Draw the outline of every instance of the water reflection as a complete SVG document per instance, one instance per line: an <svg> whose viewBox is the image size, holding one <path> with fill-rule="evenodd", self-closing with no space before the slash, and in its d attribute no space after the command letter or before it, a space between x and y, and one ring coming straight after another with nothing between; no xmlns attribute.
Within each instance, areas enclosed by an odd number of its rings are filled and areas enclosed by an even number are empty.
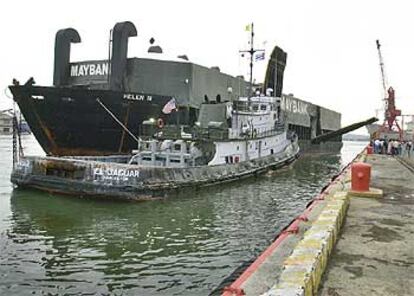
<svg viewBox="0 0 414 296"><path fill-rule="evenodd" d="M46 294L87 295L207 295L242 264L257 256L271 242L273 238L294 216L299 214L308 203L340 168L342 164L341 155L315 155L302 157L292 166L273 173L231 184L194 191L188 191L177 196L161 200L131 203L89 200L51 195L35 191L15 190L10 194L5 190L0 192L3 215L0 222L0 295ZM0 185L9 188L7 173L1 176Z"/></svg>
<svg viewBox="0 0 414 296"><path fill-rule="evenodd" d="M160 201L130 204L111 202L98 202L91 200L81 200L49 195L32 191L14 190L11 199L12 223L7 235L16 247L34 244L38 251L40 245L46 248L38 262L46 271L46 280L79 281L79 275L90 272L99 273L100 280L104 283L104 278L109 278L116 283L137 286L136 276L139 276L144 285L151 285L158 290L169 283L169 278L183 266L191 265L191 255L186 259L186 254L201 254L211 247L211 220L213 208L208 199L203 199L202 203L186 202L185 212L179 202ZM85 279L81 280L95 284L95 279ZM157 274L158 281L152 280L152 274ZM128 284L128 278L133 279ZM193 273L190 267L189 274ZM176 256L178 260L171 259ZM155 268L149 268L152 264Z"/></svg>

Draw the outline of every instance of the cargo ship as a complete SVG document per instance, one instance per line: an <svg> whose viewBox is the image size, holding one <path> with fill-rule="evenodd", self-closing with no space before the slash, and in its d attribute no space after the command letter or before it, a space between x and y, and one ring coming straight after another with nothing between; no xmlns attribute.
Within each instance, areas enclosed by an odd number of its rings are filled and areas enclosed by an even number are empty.
<svg viewBox="0 0 414 296"><path fill-rule="evenodd" d="M128 132L136 135L140 133L143 121L151 119L168 124L183 124L194 125L197 120L201 104L205 102L213 103L232 102L240 97L248 97L252 86L241 76L232 76L221 72L217 66L209 68L190 62L186 55L170 58L166 58L161 47L153 44L148 48L148 57L127 57L128 39L137 35L137 31L133 23L127 21L116 24L112 31L108 59L70 62L70 44L82 42L79 33L73 28L59 30L56 35L54 65L53 86L37 86L33 78L21 85L15 78L10 88L13 96L37 140L47 155L56 156L128 154L137 147L137 142ZM282 95L283 78L287 55L283 50L276 46L269 57L264 82L253 86L263 92L269 89L273 90L272 95L281 98L280 108L285 111L288 129L296 132L303 151L311 146L310 141L313 137L339 129L341 125L341 114L299 99L291 95ZM178 111L170 114L164 114L161 109L173 98L177 101ZM341 147L341 136L316 147Z"/></svg>

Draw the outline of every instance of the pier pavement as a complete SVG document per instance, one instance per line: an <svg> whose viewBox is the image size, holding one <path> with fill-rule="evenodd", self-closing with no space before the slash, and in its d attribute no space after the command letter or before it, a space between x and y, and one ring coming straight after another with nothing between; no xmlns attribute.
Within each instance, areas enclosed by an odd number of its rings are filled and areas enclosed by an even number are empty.
<svg viewBox="0 0 414 296"><path fill-rule="evenodd" d="M223 296L248 295L276 296L297 295L341 296L366 295L414 295L414 158L404 158L382 155L367 155L365 151L355 158L354 162L363 161L371 164L371 187L381 189L384 193L382 197L350 197L346 192L351 188L351 170L349 165L327 186L302 215L295 219L289 226L261 256L231 285L224 290Z"/></svg>
<svg viewBox="0 0 414 296"><path fill-rule="evenodd" d="M380 295L384 296L409 295L414 295L414 158L400 158L382 155L369 155L366 162L372 165L371 187L382 189L385 195L381 198L374 198L352 197L345 222L340 236L331 256L320 287L319 296L325 296Z"/></svg>

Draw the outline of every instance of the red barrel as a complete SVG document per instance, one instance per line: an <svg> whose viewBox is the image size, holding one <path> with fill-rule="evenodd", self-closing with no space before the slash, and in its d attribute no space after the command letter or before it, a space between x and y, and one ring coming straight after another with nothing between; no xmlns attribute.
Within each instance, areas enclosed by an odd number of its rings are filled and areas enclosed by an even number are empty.
<svg viewBox="0 0 414 296"><path fill-rule="evenodd" d="M358 163L353 163L351 167L351 178L352 176L351 190L356 191L369 191L369 187L371 174L371 165L364 163L360 162L356 162Z"/></svg>
<svg viewBox="0 0 414 296"><path fill-rule="evenodd" d="M367 149L367 154L373 154L373 147L370 145L368 145L366 149Z"/></svg>

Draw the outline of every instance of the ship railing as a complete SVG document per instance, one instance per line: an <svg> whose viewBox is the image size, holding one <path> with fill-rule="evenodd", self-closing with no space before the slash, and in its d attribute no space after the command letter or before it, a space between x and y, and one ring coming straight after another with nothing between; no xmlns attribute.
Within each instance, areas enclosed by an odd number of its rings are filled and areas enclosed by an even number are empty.
<svg viewBox="0 0 414 296"><path fill-rule="evenodd" d="M228 129L214 129L209 128L205 129L201 129L197 130L194 134L194 139L199 140L213 140L211 141L220 140L225 140L229 139L229 133Z"/></svg>
<svg viewBox="0 0 414 296"><path fill-rule="evenodd" d="M77 160L88 161L106 162L109 163L126 163L130 160L130 155L126 155L124 154L122 155L117 155L97 156L62 156L61 158Z"/></svg>
<svg viewBox="0 0 414 296"><path fill-rule="evenodd" d="M154 166L161 167L187 167L195 165L195 158L191 153L187 153L175 151L141 151L130 158L128 164L133 164Z"/></svg>
<svg viewBox="0 0 414 296"><path fill-rule="evenodd" d="M275 128L268 130L267 130L257 133L256 137L265 137L272 136L280 134L284 132L284 126L276 126Z"/></svg>
<svg viewBox="0 0 414 296"><path fill-rule="evenodd" d="M276 125L275 127L271 129L259 130L247 130L249 131L242 133L244 132L237 131L239 132L234 132L231 136L232 139L237 139L256 138L260 138L278 135L283 133L285 130L284 125Z"/></svg>
<svg viewBox="0 0 414 296"><path fill-rule="evenodd" d="M285 124L282 122L278 122L272 129L260 130L250 130L244 133L240 131L233 131L228 129L216 128L202 128L192 127L194 128L187 127L184 134L181 130L169 129L160 133L160 132L155 134L158 140L168 139L172 139L176 140L178 139L187 140L224 141L234 139L259 138L276 135L284 132L285 128Z"/></svg>
<svg viewBox="0 0 414 296"><path fill-rule="evenodd" d="M192 140L192 141L197 140L212 140L210 141L219 140L224 140L229 139L229 132L227 128L223 129L224 128L210 128L190 127L186 127L184 130L176 132L172 130L168 131L169 132L156 133L155 136L158 140L171 139L177 140L180 139L185 141Z"/></svg>

